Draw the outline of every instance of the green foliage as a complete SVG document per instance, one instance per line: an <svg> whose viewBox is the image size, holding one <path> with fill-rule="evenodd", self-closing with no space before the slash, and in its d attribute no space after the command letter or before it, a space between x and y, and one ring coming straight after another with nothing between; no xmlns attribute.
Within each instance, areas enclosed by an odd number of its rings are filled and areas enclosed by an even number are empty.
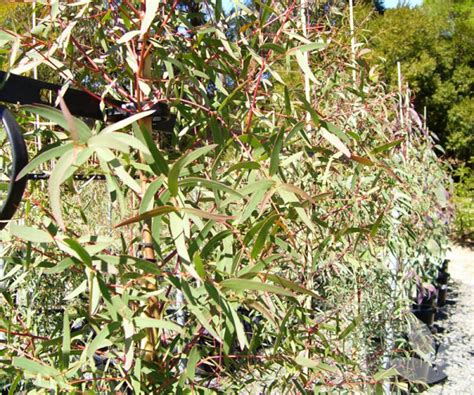
<svg viewBox="0 0 474 395"><path fill-rule="evenodd" d="M398 85L397 62L400 62L404 81L409 84L415 95L415 107L421 113L427 108L427 124L440 138L442 143L452 155L461 160L466 161L474 154L472 140L472 92L474 88L474 14L471 0L455 1L443 1L426 1L423 7L411 8L405 7L389 10L382 17L374 19L370 27L371 34L370 41L374 47L373 62L378 62L379 57L384 58L383 68L388 81L394 87Z"/></svg>
<svg viewBox="0 0 474 395"><path fill-rule="evenodd" d="M454 223L456 234L462 243L472 244L474 239L474 173L471 167L465 166L461 166L455 170L455 174L458 178L458 181L455 186L456 188L455 204L456 210L456 215Z"/></svg>
<svg viewBox="0 0 474 395"><path fill-rule="evenodd" d="M49 68L65 82L138 105L137 113L127 120L108 125L75 119L66 112L30 105L17 114L29 131L26 135L33 159L26 171L42 169L52 174L46 185L31 186L20 214L0 235L5 247L0 328L6 335L1 362L1 379L23 391L171 393L304 392L370 392L395 372L382 367L387 324L400 333L408 318L414 271L419 276L434 270L445 253L448 211L445 171L433 151L433 141L410 106L402 105L405 123L400 125L398 95L386 91L366 62L364 49L358 50L354 64L348 43L346 9L334 7L305 38L301 34L300 10L278 1L253 10L238 2L230 15L223 14L221 2L205 4L205 20L194 24L189 14L195 2L178 6L171 2L128 2L135 7L110 8L100 1L68 3L55 1L38 7L40 24L33 34L10 32L3 46L11 72L27 73L37 66ZM147 129L147 109L158 102L167 103L178 120L175 129L164 137ZM392 276L385 263L391 253L402 262L423 261L400 266L396 296L391 291ZM73 181L73 173L104 173L104 185ZM33 132L31 114L38 115L49 125ZM310 101L305 98L304 75L311 80Z"/></svg>

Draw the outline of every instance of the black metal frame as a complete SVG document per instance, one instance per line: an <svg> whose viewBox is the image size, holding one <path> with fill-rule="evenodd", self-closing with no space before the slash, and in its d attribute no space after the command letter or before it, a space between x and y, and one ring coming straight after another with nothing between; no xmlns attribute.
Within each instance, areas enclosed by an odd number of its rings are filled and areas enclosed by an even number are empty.
<svg viewBox="0 0 474 395"><path fill-rule="evenodd" d="M0 117L3 124L11 147L12 155L12 169L10 177L10 181L6 198L3 205L0 209L0 230L4 228L7 224L7 221L11 219L16 211L22 199L23 194L26 187L27 177L17 180L17 177L20 172L28 163L28 155L25 143L19 126L10 112L5 108L0 106Z"/></svg>
<svg viewBox="0 0 474 395"><path fill-rule="evenodd" d="M0 114L12 151L12 171L6 200L0 209L0 230L4 228L15 213L22 199L28 180L40 180L49 178L48 174L30 174L17 181L17 176L28 163L28 155L26 145L22 135L20 127L11 113L5 108L0 105ZM76 116L111 122L116 122L134 114L136 106L132 103L127 103L108 98L103 101L109 105L104 114L101 109L101 100L96 96L87 92L75 89L68 89L64 94L63 99L71 114ZM58 94L62 86L30 78L6 73L0 70L0 94L0 101L15 104L39 104L55 106L48 98L47 92ZM153 108L155 112L152 116L152 126L154 131L161 131L168 132L172 130L176 121L176 117L170 113L168 105L158 102ZM103 180L104 175L76 175L75 179L86 180L90 179Z"/></svg>

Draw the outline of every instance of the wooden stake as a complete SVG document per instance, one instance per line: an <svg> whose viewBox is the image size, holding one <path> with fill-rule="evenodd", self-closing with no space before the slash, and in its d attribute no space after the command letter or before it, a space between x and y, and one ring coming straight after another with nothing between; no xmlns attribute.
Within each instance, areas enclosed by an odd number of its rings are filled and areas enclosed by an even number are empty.
<svg viewBox="0 0 474 395"><path fill-rule="evenodd" d="M399 102L400 120L401 126L404 127L404 123L403 104L402 85L401 65L400 62L397 62L398 81L399 97Z"/></svg>
<svg viewBox="0 0 474 395"><path fill-rule="evenodd" d="M303 37L307 38L307 0L301 0L301 17ZM311 104L311 88L309 75L305 73L304 76L304 81L305 97L307 102ZM310 121L311 123L311 114L307 110L305 119L306 123L306 128L308 132L311 128ZM309 51L305 51L303 55L305 57L305 61L309 66Z"/></svg>
<svg viewBox="0 0 474 395"><path fill-rule="evenodd" d="M33 1L32 6L32 28L36 28L36 1ZM35 140L37 152L41 151L42 147L41 138L40 134L36 136L36 142ZM40 122L39 115L35 115L35 121L34 125L35 129L39 129ZM33 77L34 79L38 79L38 72L37 67L36 65L33 69ZM33 39L33 44L35 44L37 39ZM43 168L43 165L40 167Z"/></svg>
<svg viewBox="0 0 474 395"><path fill-rule="evenodd" d="M353 68L352 74L354 85L356 84L356 76L357 78L355 66L356 68L356 43L354 29L354 25L353 4L353 0L349 0L350 26L351 45L352 61L352 65L354 69Z"/></svg>
<svg viewBox="0 0 474 395"><path fill-rule="evenodd" d="M143 251L144 257L146 260L155 261L155 255L153 245L153 238L152 236L150 222L146 221L145 222L142 229L142 234L144 246ZM149 55L144 60L144 61L141 77L147 79L151 79L151 59ZM152 133L152 116L139 120L139 124L144 133ZM144 172L140 172L140 176L142 196L146 191L148 184L148 180ZM140 162L145 163L144 155L140 152ZM142 50L144 50L145 43L142 43Z"/></svg>
<svg viewBox="0 0 474 395"><path fill-rule="evenodd" d="M425 132L427 128L427 110L426 106L424 106L423 123L423 128Z"/></svg>
<svg viewBox="0 0 474 395"><path fill-rule="evenodd" d="M153 244L153 239L151 231L151 220L144 221L143 226L141 230L142 234L142 250L144 258L151 262L156 262ZM156 345L159 340L157 328L148 328L147 335L142 342L142 348L145 352L144 358L148 361L156 361L157 357L155 353ZM152 76L151 69L151 56L146 54L147 34L145 34L142 41L139 49L140 53L140 62L141 68L137 74L137 79L145 79L150 80ZM159 309L160 301L155 297L150 297L147 302L147 306L145 313L148 317L159 318ZM143 133L152 133L152 116L148 116L138 121L140 127ZM140 171L141 197L143 197L147 189L149 182L145 172ZM142 286L151 291L156 290L156 285L146 279ZM140 110L142 100L140 88L137 87L136 94L138 107ZM144 156L140 151L139 158L141 163L146 163Z"/></svg>

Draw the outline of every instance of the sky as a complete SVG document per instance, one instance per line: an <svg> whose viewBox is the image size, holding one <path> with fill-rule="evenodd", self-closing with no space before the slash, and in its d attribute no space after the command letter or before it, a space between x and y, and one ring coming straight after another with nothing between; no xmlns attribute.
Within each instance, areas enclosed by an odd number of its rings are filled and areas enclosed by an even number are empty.
<svg viewBox="0 0 474 395"><path fill-rule="evenodd" d="M386 8L391 8L396 7L399 1L400 0L384 0L384 4ZM414 6L421 5L423 1L424 0L408 0L407 2L412 6Z"/></svg>

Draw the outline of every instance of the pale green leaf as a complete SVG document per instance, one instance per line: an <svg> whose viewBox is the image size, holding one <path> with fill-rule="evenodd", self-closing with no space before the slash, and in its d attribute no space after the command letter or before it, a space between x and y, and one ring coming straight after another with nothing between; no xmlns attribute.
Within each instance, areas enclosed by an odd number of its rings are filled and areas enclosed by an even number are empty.
<svg viewBox="0 0 474 395"><path fill-rule="evenodd" d="M31 227L21 225L17 225L12 223L10 226L10 233L14 236L19 238L23 240L38 243L50 243L54 240L52 236L47 232L43 230Z"/></svg>
<svg viewBox="0 0 474 395"><path fill-rule="evenodd" d="M142 329L147 328L151 328L164 329L174 331L180 333L183 331L181 327L173 322L160 319L158 319L142 316L144 317L138 317L134 318L134 323L137 328Z"/></svg>
<svg viewBox="0 0 474 395"><path fill-rule="evenodd" d="M270 284L257 281L238 278L223 280L220 284L223 289L230 289L235 291L248 290L253 290L262 292L266 292L284 295L287 296L295 296L292 292L286 289Z"/></svg>
<svg viewBox="0 0 474 395"><path fill-rule="evenodd" d="M126 118L113 124L108 126L101 131L101 134L105 134L108 133L125 128L130 125L139 120L151 115L156 111L154 110L149 110L147 111L141 112Z"/></svg>
<svg viewBox="0 0 474 395"><path fill-rule="evenodd" d="M168 176L168 187L170 192L172 196L176 196L178 193L178 178L183 168L195 160L202 156L206 154L217 147L217 144L211 145L199 148L184 155L176 162L170 170Z"/></svg>

